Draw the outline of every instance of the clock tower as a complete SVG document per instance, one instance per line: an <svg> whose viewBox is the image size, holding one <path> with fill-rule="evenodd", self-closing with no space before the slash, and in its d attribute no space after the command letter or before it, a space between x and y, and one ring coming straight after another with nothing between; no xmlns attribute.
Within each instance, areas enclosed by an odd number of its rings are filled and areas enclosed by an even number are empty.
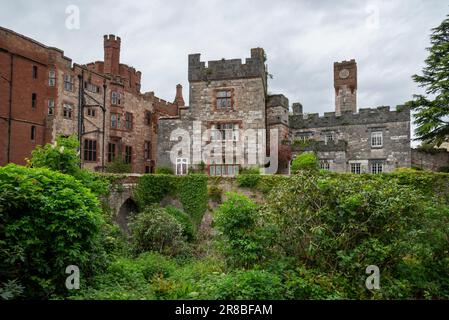
<svg viewBox="0 0 449 320"><path fill-rule="evenodd" d="M336 115L340 115L342 112L349 111L355 113L357 112L357 67L356 63L354 59L349 61L335 62L334 65L334 77L335 99L335 109Z"/></svg>

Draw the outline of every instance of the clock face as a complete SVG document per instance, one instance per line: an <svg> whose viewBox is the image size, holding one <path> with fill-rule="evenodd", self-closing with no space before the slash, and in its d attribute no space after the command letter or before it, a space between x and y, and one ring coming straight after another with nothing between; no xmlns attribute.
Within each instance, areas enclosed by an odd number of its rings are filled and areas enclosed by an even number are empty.
<svg viewBox="0 0 449 320"><path fill-rule="evenodd" d="M342 79L346 79L349 75L349 70L347 69L342 69L339 73L339 77Z"/></svg>

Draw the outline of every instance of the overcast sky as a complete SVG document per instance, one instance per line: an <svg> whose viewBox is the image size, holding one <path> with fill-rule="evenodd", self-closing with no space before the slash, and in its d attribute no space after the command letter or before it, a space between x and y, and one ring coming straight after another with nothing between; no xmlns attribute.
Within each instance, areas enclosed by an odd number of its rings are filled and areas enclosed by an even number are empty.
<svg viewBox="0 0 449 320"><path fill-rule="evenodd" d="M78 0L14 1L0 0L0 25L30 37L47 45L61 48L74 62L85 63L103 59L103 34L116 34L122 38L121 62L133 66L142 72L142 91L155 91L156 95L171 102L174 98L176 84L181 83L185 89L184 96L188 102L187 57L188 53L201 53L202 61L230 58L248 58L252 47L263 47L267 53L269 73L274 76L269 82L269 93L282 93L289 98L290 103L299 101L303 104L305 112L334 111L333 62L355 58L358 65L358 108L384 105L395 106L409 100L414 93L420 92L410 76L421 71L429 42L430 29L438 25L449 12L449 4L443 0L400 0L368 1L352 0L342 1L320 0L284 1L246 0L204 0L98 1ZM71 5L75 5L79 10L79 30L76 24Z"/></svg>

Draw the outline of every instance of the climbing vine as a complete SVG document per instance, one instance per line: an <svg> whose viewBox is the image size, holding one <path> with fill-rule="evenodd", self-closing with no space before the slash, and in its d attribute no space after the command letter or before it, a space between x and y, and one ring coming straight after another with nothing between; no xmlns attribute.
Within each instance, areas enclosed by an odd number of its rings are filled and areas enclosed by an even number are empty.
<svg viewBox="0 0 449 320"><path fill-rule="evenodd" d="M151 204L158 203L167 195L171 195L177 198L181 203L185 212L189 215L195 225L199 225L207 208L208 197L207 180L207 176L200 174L192 174L185 176L176 176L164 174L143 175L139 180L138 185L135 190L135 195L138 205L142 209Z"/></svg>

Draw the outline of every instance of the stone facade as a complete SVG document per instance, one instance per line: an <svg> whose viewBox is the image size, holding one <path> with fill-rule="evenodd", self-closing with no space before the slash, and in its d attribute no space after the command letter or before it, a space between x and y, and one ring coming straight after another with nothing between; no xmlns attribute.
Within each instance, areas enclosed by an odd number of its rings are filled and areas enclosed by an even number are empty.
<svg viewBox="0 0 449 320"><path fill-rule="evenodd" d="M418 149L412 149L411 152L412 159L411 163L413 167L418 168L429 171L447 171L449 168L449 150L440 147L439 149L435 149L431 151L422 151Z"/></svg>
<svg viewBox="0 0 449 320"><path fill-rule="evenodd" d="M393 171L397 167L410 167L411 161L410 136L410 110L404 106L399 106L393 111L390 107L366 108L357 111L357 66L355 60L334 63L335 112L327 112L321 117L317 114L304 114L301 103L292 103L293 114L289 114L289 101L283 94L267 95L265 55L261 48L251 49L251 56L244 65L239 59L211 61L201 63L199 54L189 55L189 87L190 95L189 106L180 111L180 116L160 119L158 135L158 165L171 167L177 172L177 157L185 157L191 166L194 148L192 139L188 141L188 154L181 155L180 151L170 160L170 150L181 143L177 135L170 140L170 135L177 129L185 130L191 138L194 132L203 132L218 123L237 123L240 131L247 129L264 129L266 133L264 144L268 155L270 151L270 140L267 133L274 128L278 133L278 147L289 146L294 155L302 152L313 151L317 153L322 168L338 172L373 173ZM230 108L217 108L217 92L229 91ZM288 173L288 162L279 156L278 173ZM218 172L209 170L211 163L206 162L207 172L214 175ZM228 173L221 170L219 175L233 175ZM244 144L239 134L238 143ZM194 121L199 123L195 128Z"/></svg>
<svg viewBox="0 0 449 320"><path fill-rule="evenodd" d="M399 167L410 167L411 160L410 137L410 109L403 106L398 106L395 111L387 107L380 107L376 109L361 109L358 113L344 112L340 117L332 113L326 113L322 118L315 114L290 116L290 132L294 153L299 153L305 151L315 151L321 162L321 167L326 168L327 164L329 170L339 172L351 172L351 169L361 173L377 172L377 167L373 170L373 166L381 166L381 172L389 172ZM354 166L360 166L360 170Z"/></svg>
<svg viewBox="0 0 449 320"><path fill-rule="evenodd" d="M62 50L46 46L34 40L4 28L0 28L0 134L6 139L0 139L0 166L10 162L22 164L36 146L51 142L59 135L80 135L82 166L95 171L103 170L108 161L121 156L130 163L133 172L152 172L155 165L156 155L157 119L161 116L178 115L178 106L183 106L181 85L177 87L175 103L170 103L156 97L153 92L140 93L141 72L120 62L121 39L112 35L105 35L103 40L104 48L104 61L98 61L84 65L77 64L65 56Z"/></svg>
<svg viewBox="0 0 449 320"><path fill-rule="evenodd" d="M179 172L175 159L170 159L170 151L180 142L175 136L172 142L169 136L177 129L186 130L191 138L188 142L188 149L187 154L179 151L176 158L187 160L189 167L197 165L202 159L206 167L207 172L214 175L233 175L242 167L248 166L246 160L235 157L229 161L225 159L221 162L216 159L199 158L195 159L194 153L198 154L198 150L204 151L211 142L218 145L219 150L228 141L239 147L247 149L249 144L244 133L247 129L263 130L263 137L256 138L264 141L261 152L266 152L266 130L271 124L283 126L285 131L283 136L288 137L288 101L285 97L276 99L267 96L267 83L264 51L260 48L251 49L251 56L243 64L240 59L209 61L207 65L200 61L200 54L189 55L188 75L189 81L189 106L181 109L179 117L161 118L159 122L158 139L158 166L172 167L174 171ZM193 141L193 134L205 133L210 134L199 148L195 148ZM215 133L229 134L233 136L216 139Z"/></svg>

